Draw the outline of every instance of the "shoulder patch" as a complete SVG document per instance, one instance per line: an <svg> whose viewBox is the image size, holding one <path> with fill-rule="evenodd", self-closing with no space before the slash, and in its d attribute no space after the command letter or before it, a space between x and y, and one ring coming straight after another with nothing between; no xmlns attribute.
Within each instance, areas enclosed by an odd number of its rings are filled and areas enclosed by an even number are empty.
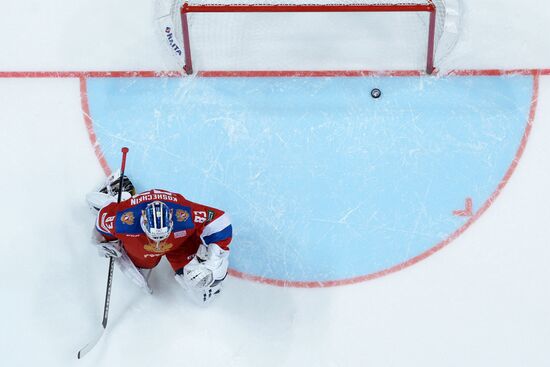
<svg viewBox="0 0 550 367"><path fill-rule="evenodd" d="M172 211L173 210L172 218L174 226L173 227L173 231L176 232L186 230L191 230L194 226L192 219L192 208L175 203L166 203Z"/></svg>
<svg viewBox="0 0 550 367"><path fill-rule="evenodd" d="M190 216L189 212L187 210L181 209L177 209L175 213L175 215L176 221L180 222L184 222L188 220Z"/></svg>
<svg viewBox="0 0 550 367"><path fill-rule="evenodd" d="M141 226L139 220L141 211L140 210L141 204L140 206L136 206L117 213L116 220L116 232L122 234L126 235L135 234L141 234L142 232Z"/></svg>
<svg viewBox="0 0 550 367"><path fill-rule="evenodd" d="M121 215L121 222L124 224L129 225L133 225L135 220L135 217L133 212L131 211L127 211Z"/></svg>

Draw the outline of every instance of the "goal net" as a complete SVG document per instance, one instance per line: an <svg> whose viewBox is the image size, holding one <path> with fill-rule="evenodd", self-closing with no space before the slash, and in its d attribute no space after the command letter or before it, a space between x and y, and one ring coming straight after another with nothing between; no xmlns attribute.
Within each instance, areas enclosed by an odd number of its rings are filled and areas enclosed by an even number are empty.
<svg viewBox="0 0 550 367"><path fill-rule="evenodd" d="M429 74L433 71L437 62L450 53L458 36L459 0L410 0L402 2L382 0L295 0L291 3L281 2L277 0L202 0L178 1L158 0L158 19L164 37L179 63L188 74L194 71L277 71L424 70Z"/></svg>

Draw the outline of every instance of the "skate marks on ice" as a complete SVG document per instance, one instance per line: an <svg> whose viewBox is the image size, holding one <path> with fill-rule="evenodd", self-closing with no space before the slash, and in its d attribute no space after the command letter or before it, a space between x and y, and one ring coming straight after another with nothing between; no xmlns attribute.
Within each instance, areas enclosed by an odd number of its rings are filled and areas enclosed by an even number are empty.
<svg viewBox="0 0 550 367"><path fill-rule="evenodd" d="M115 164L120 145L127 145L134 152L127 168L140 189L160 187L181 192L190 199L205 202L226 209L233 217L235 232L232 259L233 274L278 285L309 286L337 285L374 278L416 263L444 246L463 232L490 206L512 174L526 144L535 110L538 77L529 75L490 76L404 77L277 77L157 78L89 78L88 99L93 128L108 164ZM382 98L371 99L370 92L375 87L382 89Z"/></svg>

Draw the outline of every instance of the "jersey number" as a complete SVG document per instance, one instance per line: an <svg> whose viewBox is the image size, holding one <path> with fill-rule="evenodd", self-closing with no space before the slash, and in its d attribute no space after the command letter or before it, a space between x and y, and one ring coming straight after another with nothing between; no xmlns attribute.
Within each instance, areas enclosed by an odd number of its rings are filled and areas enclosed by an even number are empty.
<svg viewBox="0 0 550 367"><path fill-rule="evenodd" d="M206 222L207 218L207 213L204 211L194 211L194 222L197 223L202 223Z"/></svg>

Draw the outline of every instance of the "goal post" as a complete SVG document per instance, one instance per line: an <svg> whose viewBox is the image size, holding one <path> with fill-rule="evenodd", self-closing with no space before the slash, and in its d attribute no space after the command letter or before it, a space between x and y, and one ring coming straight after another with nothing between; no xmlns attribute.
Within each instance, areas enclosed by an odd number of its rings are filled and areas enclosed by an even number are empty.
<svg viewBox="0 0 550 367"><path fill-rule="evenodd" d="M190 26L189 15L196 13L240 13L244 14L250 13L335 13L419 13L427 14L428 22L426 38L427 42L425 69L426 74L432 74L435 68L434 64L436 37L437 7L433 0L409 0L412 2L393 2L389 0L366 0L365 2L349 3L304 3L288 4L272 2L254 3L199 3L185 1L179 9L184 57L184 70L188 75L193 73L192 39L191 34L192 30Z"/></svg>

